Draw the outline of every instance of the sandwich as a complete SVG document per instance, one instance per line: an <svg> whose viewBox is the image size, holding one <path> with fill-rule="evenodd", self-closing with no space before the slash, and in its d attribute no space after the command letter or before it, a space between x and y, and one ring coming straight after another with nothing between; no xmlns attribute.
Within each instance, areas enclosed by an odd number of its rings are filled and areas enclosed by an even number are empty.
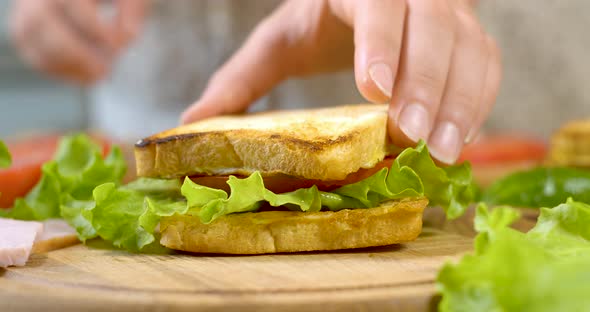
<svg viewBox="0 0 590 312"><path fill-rule="evenodd" d="M440 168L430 158L425 142L420 142L416 147L402 150L389 143L387 132L387 105L365 104L316 109L266 112L257 114L214 117L159 133L138 141L135 146L136 170L140 180L118 189L113 185L102 185L94 190L94 224L107 212L112 213L114 203L145 195L140 221L142 231L154 229L159 221L160 243L171 249L200 253L255 254L333 250L391 245L415 240L421 231L423 210L428 206L442 206L450 218L458 217L473 198L469 164ZM151 233L138 239L136 230L133 234L140 248L149 242ZM125 235L118 232L119 244L125 244Z"/></svg>

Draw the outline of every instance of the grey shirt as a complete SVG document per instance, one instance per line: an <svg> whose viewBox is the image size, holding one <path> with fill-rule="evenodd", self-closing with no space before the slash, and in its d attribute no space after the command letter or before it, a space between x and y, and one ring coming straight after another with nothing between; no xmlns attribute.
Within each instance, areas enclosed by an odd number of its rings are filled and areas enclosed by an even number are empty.
<svg viewBox="0 0 590 312"><path fill-rule="evenodd" d="M277 0L172 0L155 0L141 36L126 52L119 61L112 75L92 92L92 126L109 131L112 136L131 141L178 124L179 114L200 96L210 76L241 44L253 28L281 2ZM479 9L483 25L498 41L503 52L504 78L498 102L485 128L508 130L515 129L546 136L568 119L579 118L590 113L590 89L586 86L590 65L587 55L590 50L590 20L586 16L590 9L590 1L582 0L552 1L524 0L482 0ZM256 104L252 109L287 108L356 103L364 101L356 90L352 70L337 74L285 82Z"/></svg>

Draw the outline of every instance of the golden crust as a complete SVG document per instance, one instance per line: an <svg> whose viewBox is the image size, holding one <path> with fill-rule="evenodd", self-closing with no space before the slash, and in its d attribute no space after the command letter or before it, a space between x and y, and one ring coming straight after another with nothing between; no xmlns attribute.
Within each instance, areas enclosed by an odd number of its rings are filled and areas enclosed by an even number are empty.
<svg viewBox="0 0 590 312"><path fill-rule="evenodd" d="M32 249L32 253L42 253L64 248L70 246L80 243L80 241L75 233L70 235L66 235L52 238L45 240L35 242Z"/></svg>
<svg viewBox="0 0 590 312"><path fill-rule="evenodd" d="M202 224L197 217L184 215L162 218L161 223L161 244L172 249L202 253L256 254L346 249L390 245L414 240L420 233L422 225L422 214L429 201L425 198L416 198L384 202L378 207L366 209L347 209L336 212L327 211L317 212L274 211L234 214L221 217L210 224Z"/></svg>
<svg viewBox="0 0 590 312"><path fill-rule="evenodd" d="M135 146L136 166L138 176L165 178L173 178L196 174L219 175L235 174L248 175L255 171L259 171L266 175L278 173L309 179L328 180L339 180L360 169L372 167L387 155L387 105L365 104L306 110L278 111L247 115L215 117L166 131L139 141Z"/></svg>

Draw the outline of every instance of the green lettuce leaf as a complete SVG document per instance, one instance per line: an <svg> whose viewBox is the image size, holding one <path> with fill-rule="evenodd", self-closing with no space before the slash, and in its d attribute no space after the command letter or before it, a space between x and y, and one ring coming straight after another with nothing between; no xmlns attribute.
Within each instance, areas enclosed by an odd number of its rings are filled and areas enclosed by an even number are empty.
<svg viewBox="0 0 590 312"><path fill-rule="evenodd" d="M77 200L67 194L64 201L61 205L61 216L78 232L78 237L82 242L86 242L86 240L94 238L98 236L97 232L92 223L93 219L92 211L95 207L95 203L94 200Z"/></svg>
<svg viewBox="0 0 590 312"><path fill-rule="evenodd" d="M161 217L176 214L185 214L187 209L186 202L173 197L155 195L150 196L143 192L125 188L117 188L112 182L97 187L94 192L95 208L91 209L93 217L92 223L98 235L105 240L110 241L116 246L132 250L139 250L154 241L154 231Z"/></svg>
<svg viewBox="0 0 590 312"><path fill-rule="evenodd" d="M42 220L61 217L61 204L68 200L77 200L84 201L91 200L94 188L104 183L111 182L119 184L126 170L126 165L119 147L113 147L110 153L103 159L101 149L97 144L93 143L88 136L81 134L77 135L64 137L60 142L53 160L44 164L42 168L42 177L32 190L23 198L16 200L13 208L8 212L8 217L25 220Z"/></svg>
<svg viewBox="0 0 590 312"><path fill-rule="evenodd" d="M457 264L446 264L439 273L437 283L443 297L439 307L441 311L590 311L590 282L590 238L590 206L586 204L569 199L566 203L551 209L543 208L541 214L535 227L526 234L507 227L518 215L514 210L504 207L488 212L485 206L478 207L476 221L479 233L475 243L475 254L466 256Z"/></svg>
<svg viewBox="0 0 590 312"><path fill-rule="evenodd" d="M540 167L529 170L515 173L508 176L497 181L484 191L482 201L491 204L510 205L520 207L538 208L539 207L554 207L564 202L567 198L571 197L575 200L583 202L590 202L590 172L586 170L571 168L546 168Z"/></svg>
<svg viewBox="0 0 590 312"><path fill-rule="evenodd" d="M139 250L155 242L154 232L161 217L177 214L197 215L203 223L208 223L224 215L258 210L263 203L275 206L283 206L296 211L318 211L323 208L333 210L374 207L382 201L407 197L427 196L433 205L442 205L447 211L447 215L451 218L459 216L470 202L473 194L469 164L444 168L438 168L430 157L424 141L415 148L406 149L399 155L389 169L383 169L367 179L340 188L331 192L321 192L315 186L286 193L276 194L266 189L261 175L257 172L244 179L230 177L228 181L231 191L230 196L224 191L198 185L186 178L182 185L176 180L140 179L123 187L119 185L126 168L120 151L115 147L106 159L101 158L100 149L84 136L72 136L62 141L53 161L44 164L42 179L25 198L17 201L9 216L14 218L40 220L61 216L76 229L81 240L99 237L111 242L116 246L131 250Z"/></svg>
<svg viewBox="0 0 590 312"><path fill-rule="evenodd" d="M507 227L519 218L520 214L518 211L507 206L499 206L494 209L492 213L490 213L485 204L479 204L476 208L476 215L474 221L474 228L479 234L475 239L475 246L476 250L480 250L486 248L489 241L493 239L496 231Z"/></svg>
<svg viewBox="0 0 590 312"><path fill-rule="evenodd" d="M398 157L390 169L383 169L372 176L357 183L345 186L332 192L321 192L315 186L281 194L276 194L265 188L261 174L256 172L246 178L241 179L231 176L228 181L231 191L229 196L225 191L198 185L187 177L182 184L176 180L140 179L130 184L118 187L111 183L101 185L94 189L93 200L87 201L68 198L62 206L62 213L78 231L82 239L89 239L97 236L112 242L116 246L138 251L154 242L154 229L162 217L177 214L188 214L198 216L202 222L208 223L226 214L256 211L265 203L274 206L283 206L296 211L318 211L324 207L331 210L373 207L385 200L409 197L428 196L433 204L449 208L447 215L457 217L471 201L471 180L470 169L467 164L442 169L436 166L428 154L425 144L421 142L416 149L405 149Z"/></svg>
<svg viewBox="0 0 590 312"><path fill-rule="evenodd" d="M0 140L0 169L3 168L8 168L11 164L11 156L8 149L4 143Z"/></svg>
<svg viewBox="0 0 590 312"><path fill-rule="evenodd" d="M395 160L390 169L385 168L364 180L342 187L331 192L319 191L315 186L281 194L275 194L265 188L260 173L256 172L244 179L230 178L228 182L231 191L229 195L224 191L199 185L186 178L182 187L182 195L187 198L190 214L198 216L203 223L209 223L221 216L233 213L256 211L264 201L272 206L287 206L290 210L305 211L318 211L323 207L334 211L353 208L372 208L384 201L409 197L427 196L431 205L440 205L445 209L448 217L452 219L461 215L474 196L469 163L443 168L436 166L430 155L424 142L420 142L416 148L405 149Z"/></svg>
<svg viewBox="0 0 590 312"><path fill-rule="evenodd" d="M320 193L315 186L307 189L300 189L292 192L280 194L276 194L268 190L264 186L262 176L258 171L246 178L241 179L231 176L228 181L231 191L229 198L225 191L206 187L196 184L188 178L185 179L181 189L182 195L186 197L188 204L191 209L190 214L197 214L203 223L209 223L219 217L225 215L232 213L255 211L259 208L261 202L264 201L275 207L285 205L289 207L296 207L303 211L319 211L321 208Z"/></svg>
<svg viewBox="0 0 590 312"><path fill-rule="evenodd" d="M93 200L85 201L69 199L62 206L62 214L78 232L80 239L84 241L96 237L100 237L112 243L114 246L124 248L128 250L137 251L155 242L154 232L159 222L161 217L176 214L186 214L188 206L180 194L180 182L176 180L160 180L143 178L135 181L127 185L118 187L113 183L105 183L95 188L93 192Z"/></svg>
<svg viewBox="0 0 590 312"><path fill-rule="evenodd" d="M12 162L11 156L9 151L5 144L0 139L0 169L6 168L10 167L10 166ZM0 217L4 217L8 215L8 214L9 213L4 210L0 209ZM2 196L1 192L0 196Z"/></svg>

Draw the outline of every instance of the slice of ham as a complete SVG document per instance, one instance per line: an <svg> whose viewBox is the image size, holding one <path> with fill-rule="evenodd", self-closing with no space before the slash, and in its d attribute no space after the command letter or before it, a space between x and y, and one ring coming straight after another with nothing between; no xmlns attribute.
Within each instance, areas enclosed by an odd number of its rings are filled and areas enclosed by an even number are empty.
<svg viewBox="0 0 590 312"><path fill-rule="evenodd" d="M36 239L43 230L43 224L39 222L21 221L0 218L0 267L17 266L24 266L29 257Z"/></svg>
<svg viewBox="0 0 590 312"><path fill-rule="evenodd" d="M56 219L41 222L29 221L22 221L0 218L0 268L11 266L24 266L26 263L31 253L40 253L70 246L79 242L76 235L76 231L68 225L65 221Z"/></svg>

